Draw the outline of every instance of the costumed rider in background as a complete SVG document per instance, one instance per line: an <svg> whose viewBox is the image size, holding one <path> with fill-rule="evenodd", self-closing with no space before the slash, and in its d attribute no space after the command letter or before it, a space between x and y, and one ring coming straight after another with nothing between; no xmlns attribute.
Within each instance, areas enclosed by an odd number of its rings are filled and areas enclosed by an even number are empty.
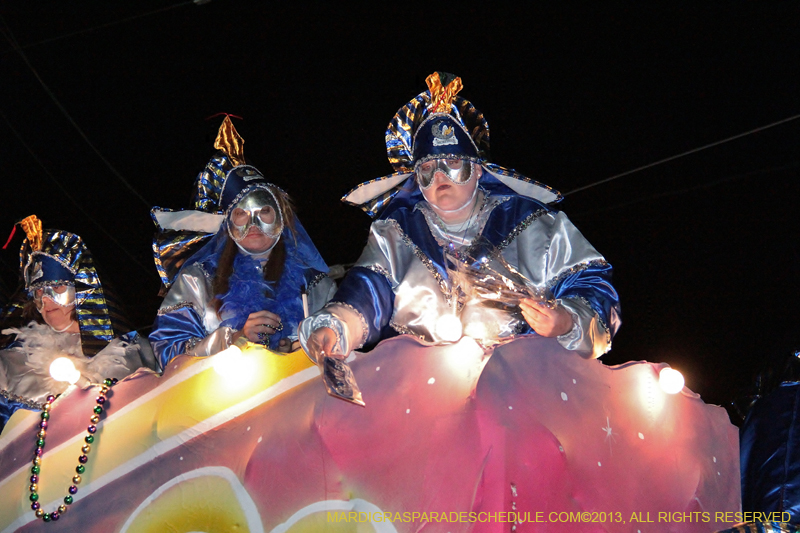
<svg viewBox="0 0 800 533"><path fill-rule="evenodd" d="M20 263L23 286L3 313L3 335L10 335L10 342L0 353L0 430L18 408L40 410L48 395L62 394L70 384L100 383L107 378L122 379L141 367L156 369L156 362L146 338L141 337L134 331L115 338L122 320L103 287L96 271L92 254L78 235L59 230L42 230L41 222L33 215L20 222L27 235L20 252Z"/></svg>
<svg viewBox="0 0 800 533"><path fill-rule="evenodd" d="M305 230L296 217L289 196L281 188L269 182L255 167L244 164L242 153L243 142L227 116L220 129L215 146L219 150L196 180L194 205L198 208L192 211L173 211L156 208L152 214L162 235L157 235L154 245L156 262L165 285L170 287L159 311L149 340L163 366L178 355L211 356L227 348L240 339L262 344L273 351L288 352L299 348L296 329L305 315L302 293L306 292L308 309L315 311L322 307L335 292L335 283L327 276L328 268ZM178 258L182 252L185 256L186 242L190 247L205 244L188 259ZM179 271L171 276L177 258L184 263Z"/></svg>
<svg viewBox="0 0 800 533"><path fill-rule="evenodd" d="M362 207L374 220L365 249L328 306L301 323L300 338L307 352L318 358L320 353L341 355L398 334L411 334L433 344L452 342L467 334L485 345L509 340L523 333L556 338L563 347L590 359L609 351L612 337L620 325L618 296L610 282L611 267L562 213L547 205L559 201L562 196L551 188L488 161L489 129L483 115L468 101L456 95L462 87L460 77L436 72L427 78L429 88L399 110L386 130L388 156L397 173L362 184L345 196L342 201ZM519 298L509 312L483 299L461 297L443 252L469 255L477 243L492 248L486 259L500 254L505 262L527 279L530 285L552 297L543 299Z"/></svg>

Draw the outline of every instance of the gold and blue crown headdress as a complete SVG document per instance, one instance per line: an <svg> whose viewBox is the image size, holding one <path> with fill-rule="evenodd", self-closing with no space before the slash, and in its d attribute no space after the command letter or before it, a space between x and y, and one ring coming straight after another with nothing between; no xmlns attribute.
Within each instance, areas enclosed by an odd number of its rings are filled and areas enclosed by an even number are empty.
<svg viewBox="0 0 800 533"><path fill-rule="evenodd" d="M217 151L196 178L194 184L191 210L176 210L158 207L151 208L151 216L157 229L153 242L154 263L165 288L169 288L181 266L217 232L223 220L224 209L220 204L226 177L233 168L245 164L243 148L244 140L239 134L227 114L219 128L214 147Z"/></svg>
<svg viewBox="0 0 800 533"><path fill-rule="evenodd" d="M561 194L550 187L530 179L515 171L489 162L490 137L488 124L483 114L467 100L457 95L463 86L460 78L448 73L435 72L426 79L428 90L420 94L398 110L386 129L385 138L389 162L395 168L395 173L360 184L342 198L342 202L360 207L372 217L376 217L401 191L408 191L416 165L429 159L440 158L466 159L481 164L484 170L482 182L492 181L501 183L516 194L533 198L544 203L553 203L562 200Z"/></svg>
<svg viewBox="0 0 800 533"><path fill-rule="evenodd" d="M42 230L41 222L34 214L20 222L27 235L20 248L20 270L26 291L31 294L36 290L47 286L64 285L75 286L75 306L85 353L90 355L113 339L115 334L112 324L108 304L90 251L79 235L60 230Z"/></svg>
<svg viewBox="0 0 800 533"><path fill-rule="evenodd" d="M225 116L213 146L218 150L195 179L192 203L193 210L177 210L155 207L151 210L151 216L157 228L153 243L154 261L165 288L169 288L183 264L204 246L219 230L224 220L224 215L230 206L235 204L247 191L256 188L262 188L274 193L283 192L279 187L269 182L258 169L246 164L243 151L244 139L238 134L229 116Z"/></svg>

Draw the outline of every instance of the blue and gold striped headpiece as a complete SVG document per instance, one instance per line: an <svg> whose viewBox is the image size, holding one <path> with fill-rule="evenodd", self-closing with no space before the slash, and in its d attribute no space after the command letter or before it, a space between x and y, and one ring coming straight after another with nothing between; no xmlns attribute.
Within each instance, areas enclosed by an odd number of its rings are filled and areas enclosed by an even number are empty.
<svg viewBox="0 0 800 533"><path fill-rule="evenodd" d="M153 242L154 262L165 289L169 288L181 267L195 253L217 232L224 218L223 214L237 195L247 187L266 184L266 178L256 169L246 164L243 150L244 140L236 130L229 116L226 116L219 128L214 147L218 150L195 179L191 210L177 210L155 207L150 212L157 229Z"/></svg>
<svg viewBox="0 0 800 533"><path fill-rule="evenodd" d="M38 232L30 232L24 224L28 237L23 241L20 251L20 268L26 289L30 292L47 285L71 285L75 287L76 309L82 341L94 345L100 343L105 344L111 341L115 335L110 318L109 309L91 252L79 236L62 230L41 230L41 223L33 216L24 220L29 222L34 219L33 227L38 227Z"/></svg>
<svg viewBox="0 0 800 533"><path fill-rule="evenodd" d="M490 140L489 127L484 115L467 100L457 95L462 87L461 79L449 73L435 72L426 79L428 90L420 94L398 110L386 129L385 139L389 161L396 173L360 184L342 198L342 202L359 207L372 217L376 217L399 193L413 189L414 166L419 161L449 155L462 159L468 159L483 165L484 173L481 182L489 181L500 182L516 193L548 203L560 201L562 197L558 191L528 178L514 171L489 162ZM452 143L435 143L442 133L452 133Z"/></svg>

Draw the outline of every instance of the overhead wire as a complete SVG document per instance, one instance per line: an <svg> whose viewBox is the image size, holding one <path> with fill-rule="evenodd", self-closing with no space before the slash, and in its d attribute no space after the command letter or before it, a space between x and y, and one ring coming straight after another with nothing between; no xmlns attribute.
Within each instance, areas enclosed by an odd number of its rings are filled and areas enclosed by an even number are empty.
<svg viewBox="0 0 800 533"><path fill-rule="evenodd" d="M39 82L51 99L88 145L103 162L112 173L116 177L124 184L126 188L146 206L149 211L152 206L122 175L102 154L90 140L43 80L28 59L26 55L19 46L10 29L2 16L0 16L0 21L5 29L1 28L5 37L20 56Z"/></svg>
<svg viewBox="0 0 800 533"><path fill-rule="evenodd" d="M96 221L94 217L84 209L82 205L74 198L70 192L49 170L38 156L25 141L4 113L0 108L0 115L15 136L48 177L55 183L65 197L74 204L76 208L102 232L107 237L125 253L131 260L145 271L149 276L154 273L146 267L134 256L110 233L100 224Z"/></svg>
<svg viewBox="0 0 800 533"><path fill-rule="evenodd" d="M660 198L689 193L696 190L711 188L727 182L751 177L800 168L800 162L794 162L777 167L768 167L754 170L721 178L689 187L667 191L600 208L571 214L571 218L575 219L619 209L640 203Z"/></svg>
<svg viewBox="0 0 800 533"><path fill-rule="evenodd" d="M627 176L688 155L693 154L712 147L718 146L749 135L760 132L765 130L800 118L799 114L741 133L730 137L698 147L633 169L589 184L572 190L562 194L566 196Z"/></svg>
<svg viewBox="0 0 800 533"><path fill-rule="evenodd" d="M34 47L75 36L101 29L104 29L119 24L167 11L190 4L198 4L198 2L190 0L164 7L144 13L116 20L96 26L79 30L69 33L53 37L32 43L27 44L23 46L19 46L19 49L26 49ZM2 53L7 53L13 50L7 50Z"/></svg>

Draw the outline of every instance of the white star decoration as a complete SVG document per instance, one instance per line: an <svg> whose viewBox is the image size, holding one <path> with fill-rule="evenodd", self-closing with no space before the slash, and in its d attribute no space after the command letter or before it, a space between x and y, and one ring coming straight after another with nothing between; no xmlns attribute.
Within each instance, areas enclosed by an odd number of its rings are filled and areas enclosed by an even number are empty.
<svg viewBox="0 0 800 533"><path fill-rule="evenodd" d="M608 416L606 418L606 426L600 429L606 434L606 440L609 441L609 449L611 452L611 443L616 440L616 436L613 432L613 430L610 424L610 420Z"/></svg>
<svg viewBox="0 0 800 533"><path fill-rule="evenodd" d="M610 438L614 438L614 436L613 431L610 425L610 420L608 416L606 426L600 429L606 433L606 439Z"/></svg>

